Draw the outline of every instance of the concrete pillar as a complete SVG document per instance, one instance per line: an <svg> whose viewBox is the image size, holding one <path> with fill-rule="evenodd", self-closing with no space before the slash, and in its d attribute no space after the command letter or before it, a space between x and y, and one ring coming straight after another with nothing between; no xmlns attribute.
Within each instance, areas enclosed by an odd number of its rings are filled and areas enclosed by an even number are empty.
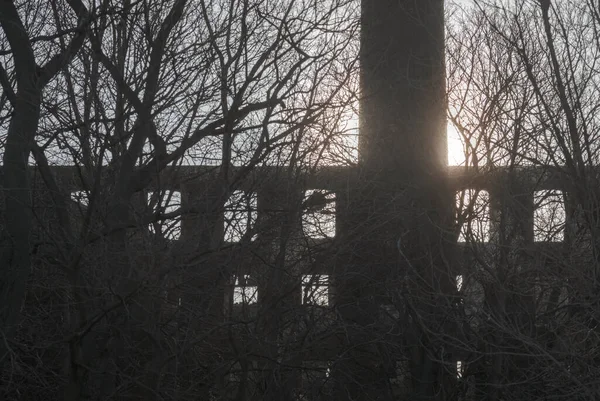
<svg viewBox="0 0 600 401"><path fill-rule="evenodd" d="M346 272L340 290L340 311L357 336L348 341L353 345L353 356L345 368L352 380L345 384L352 390L352 381L359 383L363 399L392 399L394 394L381 394L387 379L383 376L382 347L376 344L379 335L376 317L381 303L390 297L410 299L412 312L400 317L400 326L406 329L402 346L411 358L410 390L412 399L445 399L444 384L449 380L444 368L436 361L442 358L443 347L430 337L423 325L437 325L436 330L443 330L437 323L443 321L444 307L450 304L444 296L454 291L454 275L448 262L452 247L449 240L454 198L447 186L447 144L445 126L444 29L444 9L442 0L362 0L360 137L359 142L360 172L350 196L344 229L340 236L348 237L353 246L347 258ZM420 316L424 321L417 322L415 316Z"/></svg>
<svg viewBox="0 0 600 401"><path fill-rule="evenodd" d="M391 171L393 179L410 182L422 179L427 175L445 171L447 163L447 144L445 128L444 24L444 9L443 0L362 0L361 55L361 75L362 101L360 105L360 130L359 153L364 166L369 169Z"/></svg>

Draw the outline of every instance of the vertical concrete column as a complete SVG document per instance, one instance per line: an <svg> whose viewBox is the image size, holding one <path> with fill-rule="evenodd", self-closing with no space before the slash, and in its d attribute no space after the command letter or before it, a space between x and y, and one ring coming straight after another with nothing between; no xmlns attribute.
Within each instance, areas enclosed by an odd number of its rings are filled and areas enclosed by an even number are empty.
<svg viewBox="0 0 600 401"><path fill-rule="evenodd" d="M361 91L359 152L361 164L361 174L358 183L359 198L370 198L368 203L357 201L357 214L363 214L359 219L369 219L361 223L373 228L374 249L396 247L401 236L407 254L431 255L441 250L441 234L451 224L454 198L448 189L447 144L446 129L444 55L444 5L442 0L362 0L361 63ZM440 255L433 255L430 260L440 259ZM378 254L389 254L383 249ZM399 254L395 248L390 254Z"/></svg>
<svg viewBox="0 0 600 401"><path fill-rule="evenodd" d="M291 399L298 380L297 369L290 369L289 366L298 366L301 362L294 353L282 353L281 338L287 338L291 335L289 325L294 320L298 301L293 289L298 287L296 267L290 267L288 258L293 255L300 227L298 207L302 194L297 182L282 175L274 174L263 181L258 192L258 225L260 233L258 240L262 244L259 252L262 256L256 260L260 266L260 282L259 295L260 313L256 321L256 334L259 346L250 352L259 356L258 365L261 372L256 374L263 387L262 400L269 401L274 400Z"/></svg>
<svg viewBox="0 0 600 401"><path fill-rule="evenodd" d="M447 142L445 128L444 26L444 5L442 0L362 0L360 137L359 142L360 171L349 208L349 227L361 227L350 242L353 246L341 295L343 305L352 305L341 311L358 336L350 342L360 343L369 337L374 343L380 334L377 329L378 300L388 297L399 297L408 300L407 311L401 326L406 328L406 337L401 341L411 361L410 390L412 399L445 399L444 387L449 378L445 367L436 361L443 359L444 345L438 343L431 330L446 330L437 323L444 321L445 307L450 304L444 296L454 291L454 278L448 262L451 247L449 243L454 198L447 186ZM386 384L377 346L355 346L354 361L348 361L347 372L360 384L367 400ZM389 288L396 281L398 288ZM389 394L380 399L393 397Z"/></svg>
<svg viewBox="0 0 600 401"><path fill-rule="evenodd" d="M360 105L360 128L359 153L364 166L371 169L393 171L393 178L411 182L420 180L431 174L436 175L445 170L447 163L447 144L445 128L444 22L444 11L443 0L362 0L361 52L360 56L361 72L362 101Z"/></svg>

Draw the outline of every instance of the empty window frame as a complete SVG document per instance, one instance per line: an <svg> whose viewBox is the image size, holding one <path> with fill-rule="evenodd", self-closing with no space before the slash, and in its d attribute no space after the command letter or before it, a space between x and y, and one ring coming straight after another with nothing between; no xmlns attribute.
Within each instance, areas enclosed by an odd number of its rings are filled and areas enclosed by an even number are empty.
<svg viewBox="0 0 600 401"><path fill-rule="evenodd" d="M456 361L456 375L457 379L461 379L463 375L464 371L464 366L463 362L459 360L460 361Z"/></svg>
<svg viewBox="0 0 600 401"><path fill-rule="evenodd" d="M455 282L457 291L459 292L462 290L463 284L463 276L461 275L457 275L455 278Z"/></svg>
<svg viewBox="0 0 600 401"><path fill-rule="evenodd" d="M545 190L534 192L534 204L533 227L534 241L539 242L559 242L564 240L564 234L566 218L566 213L564 203L564 197L562 191L556 190Z"/></svg>
<svg viewBox="0 0 600 401"><path fill-rule="evenodd" d="M325 306L329 305L329 275L302 275L302 304L308 304L321 306Z"/></svg>
<svg viewBox="0 0 600 401"><path fill-rule="evenodd" d="M246 275L236 276L234 274L233 279L234 286L233 289L233 304L236 305L243 304L247 305L256 304L258 301L258 287L254 285L250 285L250 276Z"/></svg>
<svg viewBox="0 0 600 401"><path fill-rule="evenodd" d="M235 362L230 368L226 376L225 385L230 387L232 394L235 394L242 380L243 373L248 373L248 371L244 372L244 370L239 362ZM248 367L245 368L248 369Z"/></svg>
<svg viewBox="0 0 600 401"><path fill-rule="evenodd" d="M460 226L458 241L463 243L468 242L489 242L490 238L491 219L490 218L490 200L489 193L483 190L468 189L460 191L456 194L456 201L457 209L456 219Z"/></svg>
<svg viewBox="0 0 600 401"><path fill-rule="evenodd" d="M390 320L395 321L400 318L400 311L396 305L392 304L382 304L380 307L380 312L382 321L383 320Z"/></svg>
<svg viewBox="0 0 600 401"><path fill-rule="evenodd" d="M84 191L72 191L70 195L71 195L71 200L77 203L82 206L87 207L89 204L89 196L88 192Z"/></svg>
<svg viewBox="0 0 600 401"><path fill-rule="evenodd" d="M263 361L252 360L248 358L252 356L245 353L243 355L244 359L243 362L239 360L234 362L229 362L229 369L226 362L222 365L224 369L227 369L222 385L219 385L209 397L209 401L243 399L256 399L253 395L258 393L257 385L262 384L263 371L259 366Z"/></svg>
<svg viewBox="0 0 600 401"><path fill-rule="evenodd" d="M336 209L335 194L325 190L312 189L306 191L304 196L302 222L303 232L307 237L317 239L333 238L336 233Z"/></svg>
<svg viewBox="0 0 600 401"><path fill-rule="evenodd" d="M332 362L327 361L312 360L310 361L304 361L302 365L301 386L298 398L302 400L314 400L330 398L332 389L331 386L332 383L330 379Z"/></svg>
<svg viewBox="0 0 600 401"><path fill-rule="evenodd" d="M225 205L224 218L224 240L227 242L239 242L249 232L256 222L257 216L257 197L256 193L237 190L231 194Z"/></svg>
<svg viewBox="0 0 600 401"><path fill-rule="evenodd" d="M410 368L408 360L399 360L395 362L395 370L394 375L390 379L390 385L398 391L406 390L407 381L410 377Z"/></svg>
<svg viewBox="0 0 600 401"><path fill-rule="evenodd" d="M304 361L302 365L303 370L302 373L302 386L310 388L319 385L323 384L330 376L331 372L331 367L332 363L328 361L316 360L312 360L310 361Z"/></svg>
<svg viewBox="0 0 600 401"><path fill-rule="evenodd" d="M163 300L165 304L166 305L170 308L178 307L182 307L183 299L180 292L174 291L163 290Z"/></svg>
<svg viewBox="0 0 600 401"><path fill-rule="evenodd" d="M176 240L180 238L181 232L181 227L180 216L174 217L164 217L167 215L177 212L181 206L181 193L178 191L165 190L161 191L147 193L148 203L153 212L157 217L157 221L149 225L149 229L153 233L161 235L170 240Z"/></svg>

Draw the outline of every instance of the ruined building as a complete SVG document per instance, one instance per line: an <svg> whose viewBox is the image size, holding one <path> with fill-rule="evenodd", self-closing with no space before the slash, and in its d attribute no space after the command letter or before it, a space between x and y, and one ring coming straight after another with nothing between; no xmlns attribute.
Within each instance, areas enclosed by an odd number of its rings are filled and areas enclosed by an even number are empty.
<svg viewBox="0 0 600 401"><path fill-rule="evenodd" d="M362 0L362 13L359 163L356 167L324 167L300 175L279 167L257 167L240 182L233 193L224 193L218 170L210 166L185 166L163 169L149 188L136 194L130 244L128 256L138 268L119 291L133 291L142 284L146 295L129 312L127 324L159 323L157 332L144 332L126 353L138 363L130 371L140 376L142 394L156 382L171 389L164 399L187 399L182 394L194 394L199 399L274 400L457 400L487 389L499 358L492 350L503 345L500 332L489 331L490 341L483 345L473 342L472 331L483 307L490 313L506 314L512 325L534 336L530 316L535 313L534 293L513 276L523 291L507 295L501 289L486 287L484 264L473 250L487 250L508 265L539 266L563 252L562 243L536 239L534 198L542 190L568 191L560 179L533 169L495 172L489 176L464 168L447 166L444 59L444 9L442 0ZM85 220L88 203L76 168L55 166L55 175L73 198L69 208L76 224L95 224ZM480 208L486 228L466 229L456 208L456 194L468 189L465 209ZM101 264L110 248L100 244L81 256ZM526 358L512 358L508 370L515 374L534 369ZM53 206L44 203L43 189L38 190L37 216ZM92 341L100 343L105 334L100 323ZM36 298L30 295L25 308L36 309ZM91 304L100 285L88 293ZM467 292L467 280L478 281ZM485 347L488 357L477 353ZM52 319L65 319L60 312ZM122 274L117 268L110 275Z"/></svg>

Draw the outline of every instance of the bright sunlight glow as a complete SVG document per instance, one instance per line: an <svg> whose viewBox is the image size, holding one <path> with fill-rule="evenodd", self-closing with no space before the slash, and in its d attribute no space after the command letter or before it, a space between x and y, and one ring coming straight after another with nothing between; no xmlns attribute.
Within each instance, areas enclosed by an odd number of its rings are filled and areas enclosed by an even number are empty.
<svg viewBox="0 0 600 401"><path fill-rule="evenodd" d="M447 127L447 133L448 155L448 165L453 166L465 165L466 163L463 140L462 140L461 136L455 126L448 120Z"/></svg>

